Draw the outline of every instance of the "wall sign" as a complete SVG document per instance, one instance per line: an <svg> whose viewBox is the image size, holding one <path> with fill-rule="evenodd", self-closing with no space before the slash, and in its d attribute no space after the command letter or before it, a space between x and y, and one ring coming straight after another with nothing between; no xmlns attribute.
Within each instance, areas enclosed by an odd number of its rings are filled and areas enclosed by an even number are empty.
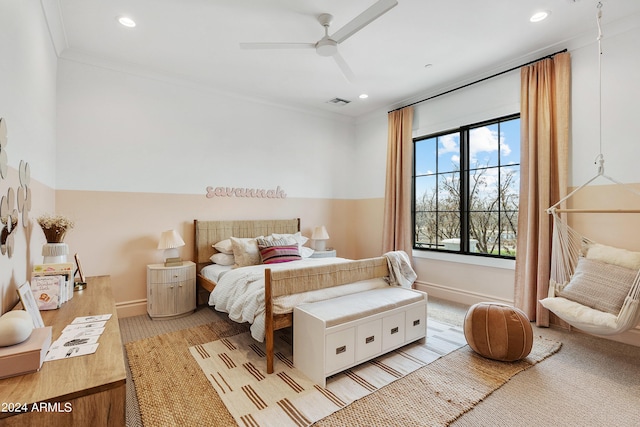
<svg viewBox="0 0 640 427"><path fill-rule="evenodd" d="M286 193L278 185L276 189L256 189L246 188L224 187L216 187L208 186L206 189L206 198L223 197L233 197L256 198L282 199L286 198Z"/></svg>

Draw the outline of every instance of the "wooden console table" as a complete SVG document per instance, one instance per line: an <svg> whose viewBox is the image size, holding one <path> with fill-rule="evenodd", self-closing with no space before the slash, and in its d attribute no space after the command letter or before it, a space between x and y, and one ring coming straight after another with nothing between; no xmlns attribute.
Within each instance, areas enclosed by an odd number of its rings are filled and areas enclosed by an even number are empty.
<svg viewBox="0 0 640 427"><path fill-rule="evenodd" d="M41 312L45 326L52 326L52 342L61 336L61 330L77 317L112 313L112 317L106 324L105 332L100 336L97 351L90 355L45 362L39 372L0 380L0 404L11 403L23 403L30 408L37 407L43 410L23 413L0 412L0 426L125 426L126 390L126 371L121 336L109 276L88 277L86 289L75 292L73 298L64 304L59 309Z"/></svg>

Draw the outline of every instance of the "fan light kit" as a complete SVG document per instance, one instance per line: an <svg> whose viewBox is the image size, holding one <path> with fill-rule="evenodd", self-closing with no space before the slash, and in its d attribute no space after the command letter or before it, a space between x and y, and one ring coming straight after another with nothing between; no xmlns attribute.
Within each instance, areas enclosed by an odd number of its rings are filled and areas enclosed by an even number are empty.
<svg viewBox="0 0 640 427"><path fill-rule="evenodd" d="M353 72L338 51L338 45L375 20L394 7L399 3L395 0L379 0L330 36L329 33L329 28L333 20L333 15L326 13L320 14L317 19L320 24L325 28L325 35L321 39L314 43L240 43L241 49L306 49L311 48L315 49L318 55L333 58L347 80L353 82L355 79Z"/></svg>

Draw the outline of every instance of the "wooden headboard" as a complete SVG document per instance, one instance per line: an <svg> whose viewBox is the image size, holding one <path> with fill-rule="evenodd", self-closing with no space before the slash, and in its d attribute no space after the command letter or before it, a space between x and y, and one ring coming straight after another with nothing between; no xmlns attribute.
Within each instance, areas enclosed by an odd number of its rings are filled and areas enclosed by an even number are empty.
<svg viewBox="0 0 640 427"><path fill-rule="evenodd" d="M250 237L267 236L274 233L285 234L294 234L300 230L300 218L283 220L234 220L210 221L194 220L195 236L194 261L197 265L198 271L205 265L210 263L210 257L217 252L211 245L230 237Z"/></svg>

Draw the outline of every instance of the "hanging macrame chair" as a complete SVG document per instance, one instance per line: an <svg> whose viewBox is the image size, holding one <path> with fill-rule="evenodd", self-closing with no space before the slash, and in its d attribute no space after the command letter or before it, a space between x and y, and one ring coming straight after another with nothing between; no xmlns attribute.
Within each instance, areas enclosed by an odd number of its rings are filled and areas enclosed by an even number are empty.
<svg viewBox="0 0 640 427"><path fill-rule="evenodd" d="M640 210L600 210L558 209L553 207L548 210L553 219L553 226L550 281L548 298L541 300L541 304L570 325L586 332L597 335L615 335L631 329L640 322L640 266L637 265L640 260L640 254L598 244L570 227L561 215L566 212L579 213L640 213ZM597 266L595 274L575 274L580 262L589 257L589 251L595 251L596 246L601 253L603 248L614 256L607 256L608 262L601 263L597 261L591 265ZM618 260L631 257L633 261L625 263L622 268L635 272L630 276L626 275L627 283L616 282L620 277L610 273L621 268ZM621 290L628 286L628 291L618 312L604 311L590 305L612 307L619 303ZM573 286L581 297L578 301L571 299L576 293L564 292L568 285ZM596 304L587 305L590 301Z"/></svg>
<svg viewBox="0 0 640 427"><path fill-rule="evenodd" d="M571 192L547 210L553 220L553 225L550 280L548 297L540 301L543 306L571 325L586 332L597 335L617 335L632 328L640 322L640 253L598 244L570 227L565 220L569 213L640 213L640 209L565 209L559 208L565 201L597 178L602 177L640 196L640 192L604 174L604 158L602 154L602 138L600 134L600 153L596 160L599 164L597 175ZM598 27L598 60L600 77L602 52L601 45L602 33L600 24L602 3L598 3L597 23ZM601 77L599 90L601 94Z"/></svg>

